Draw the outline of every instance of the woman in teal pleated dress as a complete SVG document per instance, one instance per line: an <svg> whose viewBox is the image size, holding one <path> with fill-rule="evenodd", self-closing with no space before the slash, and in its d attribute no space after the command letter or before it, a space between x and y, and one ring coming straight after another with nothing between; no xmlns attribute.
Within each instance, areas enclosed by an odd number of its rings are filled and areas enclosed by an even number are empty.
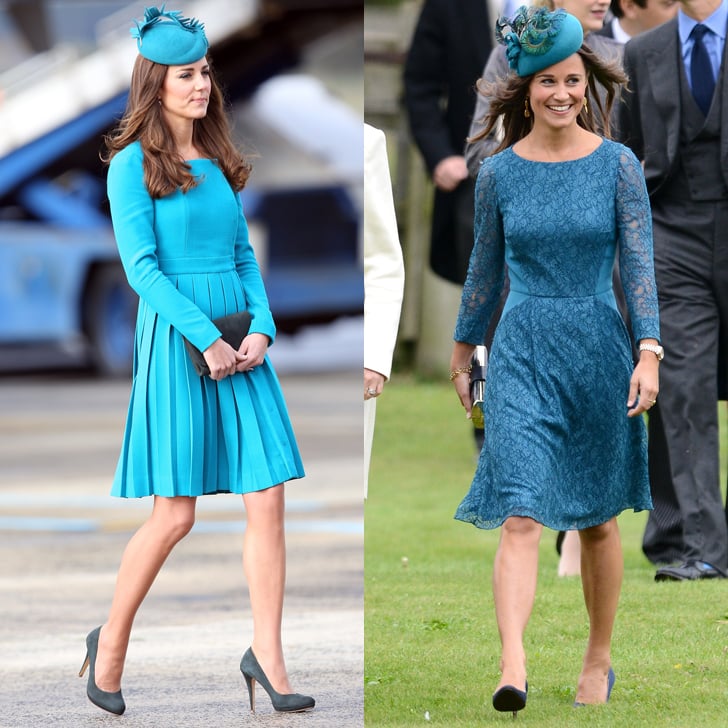
<svg viewBox="0 0 728 728"><path fill-rule="evenodd" d="M100 708L119 714L125 711L120 682L134 617L171 549L193 528L197 496L219 493L241 493L247 514L244 554L254 625L252 643L240 663L253 710L256 680L266 689L276 711L301 711L314 707L314 698L292 692L280 642L285 577L284 482L305 475L278 380L266 354L275 337L275 328L238 195L251 169L232 143L220 90L211 75L203 24L174 12L149 8L133 30L139 52L133 71L126 111L115 132L107 138L108 193L115 236L129 283L139 295L133 378L126 430L111 494L126 498L154 496L151 518L134 534L124 552L108 620L87 636L88 696ZM247 309L253 321L238 350L225 343L212 319ZM184 337L203 353L210 375L198 377L185 347Z"/></svg>
<svg viewBox="0 0 728 728"><path fill-rule="evenodd" d="M481 342L502 290L506 264L510 280L510 291L492 343L484 400L485 440L471 488L456 511L456 518L486 529L502 527L493 573L494 602L501 643L501 678L492 699L495 710L517 712L526 706L528 687L524 635L535 599L540 538L544 526L557 530L579 530L581 545L581 578L589 622L589 637L576 685L575 705L605 703L616 681L611 659L611 641L623 570L617 515L626 509L640 510L652 508L647 472L646 431L641 415L654 404L658 393L659 327L649 204L641 166L629 149L596 133L592 104L601 104L597 82L610 91L598 117L609 120L609 101L626 80L621 70L603 63L584 44L580 21L565 12L522 7L512 21L499 21L497 36L505 44L513 73L492 89L488 132L501 117L505 134L499 150L483 162L476 185L475 242L454 337L451 378L468 414L472 408L467 374L474 345ZM630 334L619 312L612 289L611 273L617 253L634 338L641 353L634 363Z"/></svg>

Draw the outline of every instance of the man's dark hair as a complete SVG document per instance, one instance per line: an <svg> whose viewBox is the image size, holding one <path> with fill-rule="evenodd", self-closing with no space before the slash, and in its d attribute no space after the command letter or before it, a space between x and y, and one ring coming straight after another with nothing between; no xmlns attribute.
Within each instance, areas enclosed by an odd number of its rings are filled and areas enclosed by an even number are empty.
<svg viewBox="0 0 728 728"><path fill-rule="evenodd" d="M613 15L618 18L622 18L624 14L621 7L621 0L611 0L610 9ZM633 0L634 3L642 8L646 8L647 0Z"/></svg>

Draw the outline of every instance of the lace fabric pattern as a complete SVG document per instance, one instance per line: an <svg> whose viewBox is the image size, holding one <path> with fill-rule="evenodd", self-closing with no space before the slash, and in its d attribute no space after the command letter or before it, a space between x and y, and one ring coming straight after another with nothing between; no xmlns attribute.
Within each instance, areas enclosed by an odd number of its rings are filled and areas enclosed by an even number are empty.
<svg viewBox="0 0 728 728"><path fill-rule="evenodd" d="M658 307L653 267L650 207L641 169L634 155L624 146L606 140L589 156L568 162L548 163L525 160L509 149L484 161L476 185L475 240L454 339L478 345L498 304L507 266L511 289L493 341L485 397L485 441L471 489L457 510L456 517L482 528L497 528L510 515L528 516L558 531L600 524L628 508L639 510L651 508L646 462L646 435L643 420L626 418L629 381L633 367L630 334L616 306L610 277L618 250L620 271L635 338L659 338Z"/></svg>

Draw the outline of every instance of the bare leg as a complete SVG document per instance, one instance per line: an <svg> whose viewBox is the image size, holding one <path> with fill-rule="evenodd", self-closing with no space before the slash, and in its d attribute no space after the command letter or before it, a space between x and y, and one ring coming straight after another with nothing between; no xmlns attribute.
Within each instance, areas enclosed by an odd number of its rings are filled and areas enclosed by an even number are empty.
<svg viewBox="0 0 728 728"><path fill-rule="evenodd" d="M589 639L577 688L576 702L588 704L601 703L606 701L608 672L611 662L611 639L620 594L623 572L623 563L620 537L616 518L603 524L580 532L582 549L581 566L584 597L590 624Z"/></svg>
<svg viewBox="0 0 728 728"><path fill-rule="evenodd" d="M252 610L254 634L252 644L252 650L274 689L280 693L292 693L284 661L281 636L282 615L286 570L286 554L284 524L285 494L284 484L266 490L249 493L243 496L247 513L247 524L244 541L243 563L248 585Z"/></svg>
<svg viewBox="0 0 728 728"><path fill-rule="evenodd" d="M95 670L96 685L102 690L114 692L119 690L130 634L135 616L163 564L175 545L188 533L194 524L196 499L188 497L167 498L155 496L152 514L129 541L122 557L111 607L107 621L101 631Z"/></svg>
<svg viewBox="0 0 728 728"><path fill-rule="evenodd" d="M558 567L558 576L578 576L580 572L581 548L578 531L566 531L561 550L561 555Z"/></svg>
<svg viewBox="0 0 728 728"><path fill-rule="evenodd" d="M532 519L523 517L510 517L504 523L495 560L493 581L496 615L502 646L501 665L502 673L498 688L508 684L522 691L526 681L526 658L523 643L524 632L531 613L535 597L538 563L538 548L543 527Z"/></svg>

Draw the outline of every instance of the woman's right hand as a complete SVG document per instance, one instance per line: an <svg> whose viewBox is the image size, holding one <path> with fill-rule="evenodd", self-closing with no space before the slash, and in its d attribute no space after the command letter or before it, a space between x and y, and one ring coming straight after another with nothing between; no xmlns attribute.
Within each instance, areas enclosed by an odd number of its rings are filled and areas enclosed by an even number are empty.
<svg viewBox="0 0 728 728"><path fill-rule="evenodd" d="M235 373L239 358L237 352L226 342L222 338L218 338L214 343L202 352L210 370L210 378L217 381Z"/></svg>
<svg viewBox="0 0 728 728"><path fill-rule="evenodd" d="M463 373L453 378L453 383L460 400L466 412L466 416L469 420L472 416L471 412L472 408L472 400L470 390L470 381L467 373Z"/></svg>
<svg viewBox="0 0 728 728"><path fill-rule="evenodd" d="M472 401L470 386L470 379L468 370L471 364L475 346L457 341L454 346L450 364L451 380L455 388L461 403L465 409L467 418L471 419Z"/></svg>

